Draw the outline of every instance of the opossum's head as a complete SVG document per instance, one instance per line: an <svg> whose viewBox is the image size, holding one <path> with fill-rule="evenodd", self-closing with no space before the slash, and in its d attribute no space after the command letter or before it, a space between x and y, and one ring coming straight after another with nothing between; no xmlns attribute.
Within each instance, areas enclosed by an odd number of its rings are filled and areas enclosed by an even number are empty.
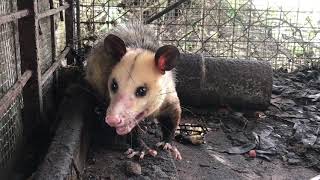
<svg viewBox="0 0 320 180"><path fill-rule="evenodd" d="M114 58L119 61L113 69L108 81L108 91L110 99L110 103L107 110L105 122L112 127L115 127L117 134L122 135L129 133L137 124L147 116L159 109L164 99L167 92L167 84L170 79L166 71L171 71L175 66L176 62L180 55L179 51L176 47L169 45L160 47L155 53L151 51L143 49L133 49L127 48L124 42L118 37L114 35L108 35L104 41L105 51Z"/></svg>

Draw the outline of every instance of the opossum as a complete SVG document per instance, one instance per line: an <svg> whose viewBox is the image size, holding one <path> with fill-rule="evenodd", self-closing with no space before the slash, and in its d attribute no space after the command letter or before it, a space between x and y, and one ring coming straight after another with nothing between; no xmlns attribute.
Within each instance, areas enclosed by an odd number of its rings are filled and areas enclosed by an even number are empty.
<svg viewBox="0 0 320 180"><path fill-rule="evenodd" d="M118 26L105 35L105 36L91 51L88 57L87 62L86 79L91 86L103 97L105 97L109 105L106 110L105 122L111 127L115 128L118 135L125 135L131 132L139 131L139 123L147 117L156 118L159 122L163 134L161 142L155 145L173 153L174 157L179 160L182 159L180 153L176 147L171 145L173 138L181 117L181 108L175 85L175 67L180 57L180 53L176 46L170 45L160 46L152 30L147 26L135 21L129 21L129 22ZM153 156L157 154L156 150L149 148L139 137L137 147L142 151L137 151L131 148L126 152L129 158L138 155L141 159L147 153Z"/></svg>

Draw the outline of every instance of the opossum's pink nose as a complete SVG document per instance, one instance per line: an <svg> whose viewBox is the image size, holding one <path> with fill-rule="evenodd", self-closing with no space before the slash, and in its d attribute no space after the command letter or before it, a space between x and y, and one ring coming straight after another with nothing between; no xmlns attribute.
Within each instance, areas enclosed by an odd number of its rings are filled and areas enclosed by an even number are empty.
<svg viewBox="0 0 320 180"><path fill-rule="evenodd" d="M106 116L105 121L105 122L111 126L111 127L115 127L120 125L122 122L121 118L117 117L119 116L114 116L110 115L108 116Z"/></svg>

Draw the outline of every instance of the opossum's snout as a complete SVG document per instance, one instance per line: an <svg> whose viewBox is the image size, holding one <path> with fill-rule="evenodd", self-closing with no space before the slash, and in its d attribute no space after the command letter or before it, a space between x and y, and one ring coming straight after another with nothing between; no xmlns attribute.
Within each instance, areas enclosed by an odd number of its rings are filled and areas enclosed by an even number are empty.
<svg viewBox="0 0 320 180"><path fill-rule="evenodd" d="M127 95L123 95L118 94L113 97L109 106L107 110L105 121L108 125L115 128L118 135L124 135L128 133L145 117L146 113L147 110L141 110L141 112L136 110L134 103L134 99Z"/></svg>
<svg viewBox="0 0 320 180"><path fill-rule="evenodd" d="M141 121L144 116L144 112L142 112L140 113L134 117L126 117L122 115L107 115L105 119L106 123L110 126L116 128L116 131L118 135L123 135L127 134Z"/></svg>
<svg viewBox="0 0 320 180"><path fill-rule="evenodd" d="M106 123L112 127L116 128L116 131L118 135L124 135L130 133L135 126L141 121L144 116L144 112L140 112L135 118L131 118L123 119L121 117L109 115L110 116L106 116L106 120L105 118Z"/></svg>
<svg viewBox="0 0 320 180"><path fill-rule="evenodd" d="M121 124L122 124L122 119L118 116L106 116L106 120L105 118L106 123L112 127L115 127Z"/></svg>

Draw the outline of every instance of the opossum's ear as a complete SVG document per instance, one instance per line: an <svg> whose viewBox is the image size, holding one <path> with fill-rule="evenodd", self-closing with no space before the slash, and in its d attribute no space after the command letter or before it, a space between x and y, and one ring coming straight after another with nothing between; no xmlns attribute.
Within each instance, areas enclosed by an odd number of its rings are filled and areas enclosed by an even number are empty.
<svg viewBox="0 0 320 180"><path fill-rule="evenodd" d="M175 46L170 45L166 45L161 47L156 51L155 58L156 65L163 75L166 72L164 71L169 71L173 69L175 67L178 60L180 56L180 52L179 51Z"/></svg>
<svg viewBox="0 0 320 180"><path fill-rule="evenodd" d="M125 55L126 51L126 47L124 41L117 36L112 34L109 34L104 40L104 47L107 53L112 55L115 59L119 60Z"/></svg>

